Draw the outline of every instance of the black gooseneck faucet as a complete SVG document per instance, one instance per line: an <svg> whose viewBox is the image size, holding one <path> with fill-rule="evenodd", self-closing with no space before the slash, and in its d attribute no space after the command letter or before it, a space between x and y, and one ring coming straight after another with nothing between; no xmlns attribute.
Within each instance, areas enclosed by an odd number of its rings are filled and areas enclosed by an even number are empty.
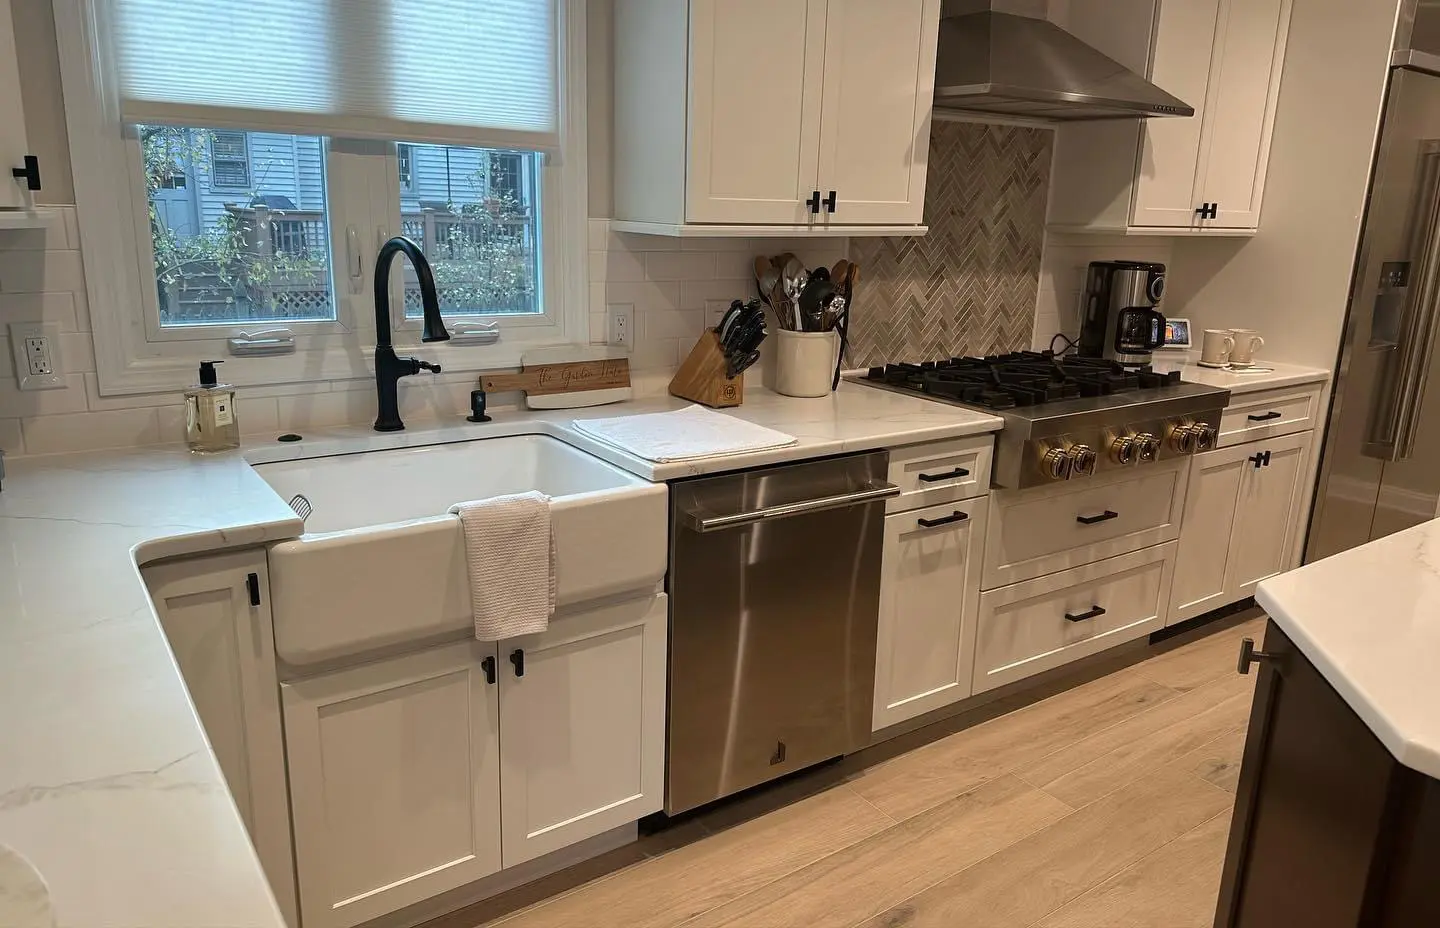
<svg viewBox="0 0 1440 928"><path fill-rule="evenodd" d="M413 358L398 358L392 345L389 300L389 278L394 256L401 252L408 256L414 267L420 288L424 319L422 342L446 341L451 338L442 320L432 270L419 245L407 237L395 236L386 241L380 248L373 277L377 340L375 352L375 371L378 399L378 414L373 427L380 432L400 431L405 428L398 409L398 381L400 377L416 374L423 370L438 373L442 370L440 365Z"/></svg>

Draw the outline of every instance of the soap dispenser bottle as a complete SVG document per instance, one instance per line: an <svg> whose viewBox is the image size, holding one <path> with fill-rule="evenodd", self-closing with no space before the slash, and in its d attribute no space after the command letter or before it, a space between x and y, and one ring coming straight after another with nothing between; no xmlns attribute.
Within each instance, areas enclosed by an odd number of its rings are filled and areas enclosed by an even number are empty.
<svg viewBox="0 0 1440 928"><path fill-rule="evenodd" d="M205 360L200 363L198 383L185 391L186 415L186 441L190 451L198 453L211 453L232 450L239 447L240 437L234 406L235 392L231 385L217 382L215 364L224 362Z"/></svg>

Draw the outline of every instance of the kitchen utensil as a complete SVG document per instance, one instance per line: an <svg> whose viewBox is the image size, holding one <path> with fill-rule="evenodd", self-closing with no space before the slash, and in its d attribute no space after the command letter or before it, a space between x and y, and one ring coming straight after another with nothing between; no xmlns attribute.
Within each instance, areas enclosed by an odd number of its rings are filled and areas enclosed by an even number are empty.
<svg viewBox="0 0 1440 928"><path fill-rule="evenodd" d="M1198 363L1202 366L1219 368L1225 366L1229 363L1231 353L1235 346L1235 341L1229 330L1219 329L1206 329L1203 336L1201 357Z"/></svg>
<svg viewBox="0 0 1440 928"><path fill-rule="evenodd" d="M1230 353L1229 363L1231 367L1240 368L1249 367L1253 362L1254 352L1263 346L1265 341L1255 329L1231 328L1230 333L1234 343Z"/></svg>
<svg viewBox="0 0 1440 928"><path fill-rule="evenodd" d="M771 259L763 256L758 256L755 260L755 267L757 286L761 298L774 307L774 295L781 276L780 270Z"/></svg>
<svg viewBox="0 0 1440 928"><path fill-rule="evenodd" d="M753 350L747 353L729 358L727 362L727 376L733 378L738 377L759 360L760 354L758 350Z"/></svg>
<svg viewBox="0 0 1440 928"><path fill-rule="evenodd" d="M533 409L575 408L628 400L632 395L628 358L624 350L603 346L563 346L526 351L521 355L522 372L514 374L486 374L479 377L481 388L488 392L522 390L526 392L526 406Z"/></svg>
<svg viewBox="0 0 1440 928"><path fill-rule="evenodd" d="M817 272L824 271L825 277L810 277L797 300L801 312L802 330L812 332L821 331L825 306L834 295L834 288L828 278L828 270L821 268Z"/></svg>
<svg viewBox="0 0 1440 928"><path fill-rule="evenodd" d="M744 304L738 299L732 302L723 315L719 323L715 326L715 330L722 344L726 342L730 331L743 315Z"/></svg>
<svg viewBox="0 0 1440 928"><path fill-rule="evenodd" d="M838 290L844 287L848 271L849 264L848 260L842 258L833 266L830 272L830 278Z"/></svg>

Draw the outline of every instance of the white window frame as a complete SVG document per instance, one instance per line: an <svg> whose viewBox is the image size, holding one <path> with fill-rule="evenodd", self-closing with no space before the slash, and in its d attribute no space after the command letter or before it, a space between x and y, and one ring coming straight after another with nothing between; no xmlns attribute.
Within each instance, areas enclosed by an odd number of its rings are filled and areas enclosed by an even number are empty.
<svg viewBox="0 0 1440 928"><path fill-rule="evenodd" d="M372 377L375 327L372 295L374 258L379 241L399 231L399 181L395 143L331 138L326 172L336 322L284 323L297 336L294 354L265 357L229 356L225 340L239 332L278 327L280 322L160 329L138 138L121 124L114 68L108 60L104 0L54 0L62 79L99 388L102 396L175 391L192 382L199 358L225 358L227 380L241 385L299 383ZM557 0L560 152L546 156L541 179L542 314L474 317L499 321L501 337L495 344L419 343L419 321L404 319L400 274L392 272L392 337L398 351L443 364L447 372L490 370L518 366L522 352L541 346L588 342L586 38L585 0ZM376 228L360 227L379 215L390 218Z"/></svg>

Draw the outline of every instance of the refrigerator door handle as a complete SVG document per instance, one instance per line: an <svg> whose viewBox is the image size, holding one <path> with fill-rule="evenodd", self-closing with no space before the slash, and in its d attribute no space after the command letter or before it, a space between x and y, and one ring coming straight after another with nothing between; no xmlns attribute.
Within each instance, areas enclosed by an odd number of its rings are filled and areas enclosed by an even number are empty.
<svg viewBox="0 0 1440 928"><path fill-rule="evenodd" d="M1389 396L1382 396L1375 409L1378 421L1372 420L1366 454L1388 461L1405 460L1413 453L1419 422L1419 407L1425 391L1440 318L1440 140L1427 140L1421 144L1419 197L1416 202L1418 208L1412 220L1411 249L1415 271L1409 283L1402 327L1393 368L1383 380Z"/></svg>

